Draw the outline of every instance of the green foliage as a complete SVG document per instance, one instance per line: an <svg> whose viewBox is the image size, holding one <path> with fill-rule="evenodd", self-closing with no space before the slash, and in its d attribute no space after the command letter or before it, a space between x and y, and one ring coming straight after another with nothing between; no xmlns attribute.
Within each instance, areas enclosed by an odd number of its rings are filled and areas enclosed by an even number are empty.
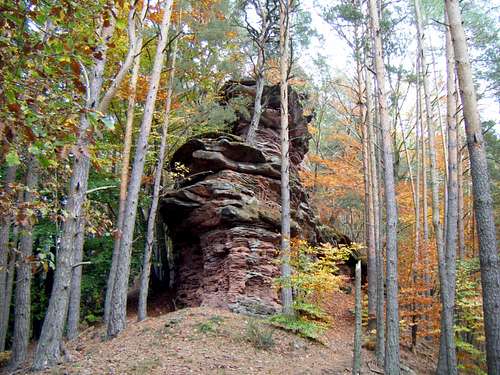
<svg viewBox="0 0 500 375"><path fill-rule="evenodd" d="M457 262L457 277L456 300L457 319L455 326L455 330L457 338L456 342L458 353L459 362L462 368L468 373L483 374L486 367L486 360L484 351L481 349L484 345L484 327L481 291L479 275L479 262L478 258L471 258L473 259Z"/></svg>
<svg viewBox="0 0 500 375"><path fill-rule="evenodd" d="M325 325L320 324L316 322L310 321L300 317L290 317L282 314L278 314L270 318L270 323L275 326L284 330L292 332L302 337L316 341L320 340L321 335L325 329Z"/></svg>
<svg viewBox="0 0 500 375"><path fill-rule="evenodd" d="M216 332L218 328L223 321L223 320L220 316L214 315L216 316L211 317L207 320L203 322L201 322L196 325L196 330L197 328L198 332L206 334Z"/></svg>
<svg viewBox="0 0 500 375"><path fill-rule="evenodd" d="M264 350L268 350L272 348L275 344L273 337L274 329L254 319L250 319L247 323L245 334L245 338L248 342L252 343L255 348Z"/></svg>

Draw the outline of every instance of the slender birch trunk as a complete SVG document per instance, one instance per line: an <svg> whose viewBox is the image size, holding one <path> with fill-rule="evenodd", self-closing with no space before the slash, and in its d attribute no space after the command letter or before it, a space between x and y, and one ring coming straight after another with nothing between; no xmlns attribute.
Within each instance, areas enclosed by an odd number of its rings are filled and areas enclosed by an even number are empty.
<svg viewBox="0 0 500 375"><path fill-rule="evenodd" d="M139 21L141 26L138 28L137 37L135 44L135 56L133 60L132 72L129 85L127 116L125 130L123 151L120 180L120 186L119 205L114 245L110 270L107 282L104 311L104 323L107 324L109 317L113 287L116 276L116 271L123 225L129 175L130 156L132 145L133 125L134 121L136 100L137 84L140 67L141 56L140 52L143 44L142 27L148 7L143 5Z"/></svg>
<svg viewBox="0 0 500 375"><path fill-rule="evenodd" d="M380 121L382 132L382 147L383 153L386 213L386 234L387 238L386 245L386 282L387 298L386 309L387 331L384 368L386 375L400 374L399 333L398 281L397 224L398 219L393 166L394 162L392 139L390 132L390 123L385 93L385 70L380 27L376 1L369 0L369 10L375 57L375 65Z"/></svg>
<svg viewBox="0 0 500 375"><path fill-rule="evenodd" d="M146 242L140 284L140 289L138 307L138 321L144 320L147 315L147 303L151 264L151 256L153 247L153 243L155 235L156 217L158 206L160 191L160 186L162 178L164 163L166 157L171 104L175 79L175 73L178 39L176 37L172 51L169 82L166 101L160 148L158 158L158 162L156 168L153 192L152 202L149 214L147 227ZM177 28L180 29L180 20Z"/></svg>
<svg viewBox="0 0 500 375"><path fill-rule="evenodd" d="M14 310L15 314L11 360L10 365L15 368L22 364L27 359L29 342L31 327L31 292L32 270L31 258L33 251L33 225L29 219L27 223L20 226L20 253L19 266L17 270ZM34 192L37 188L38 184L38 162L35 156L31 155L27 166L26 177L26 189L24 193L23 203L29 205L33 203L34 199Z"/></svg>
<svg viewBox="0 0 500 375"><path fill-rule="evenodd" d="M289 58L289 34L290 0L280 0L280 73L281 81L280 85L281 105L281 210L281 258L282 263L281 268L283 283L281 291L281 297L284 315L290 316L294 316L292 291L291 284L290 247L290 193L289 170L289 140L288 117L288 80Z"/></svg>
<svg viewBox="0 0 500 375"><path fill-rule="evenodd" d="M149 84L143 119L137 141L133 167L128 187L128 191L123 224L119 255L117 263L116 274L111 301L109 319L107 323L107 337L113 337L120 333L126 326L126 312L128 284L132 245L139 194L148 146L148 138L150 133L160 78L161 71L163 67L164 53L168 40L168 34L173 0L166 0L163 18L160 27L160 33Z"/></svg>
<svg viewBox="0 0 500 375"><path fill-rule="evenodd" d="M500 265L498 253L489 174L488 170L485 147L477 105L477 101L464 29L458 0L445 0L454 53L457 66L460 91L464 113L466 134L471 166L471 172L473 187L474 210L478 230L479 252L483 298L484 323L485 329L487 366L489 374L500 374Z"/></svg>
<svg viewBox="0 0 500 375"><path fill-rule="evenodd" d="M9 215L1 218L0 235L0 300L3 304L2 309L0 309L0 352L5 351L5 344L8 327L8 323L10 307L10 299L7 298L8 290L8 280L10 276L9 269L9 259L12 259L15 255L11 248L9 241L10 230L13 218ZM9 166L6 170L6 174L3 182L4 184L3 188L6 195L12 191L10 186L15 180L17 170L17 166Z"/></svg>

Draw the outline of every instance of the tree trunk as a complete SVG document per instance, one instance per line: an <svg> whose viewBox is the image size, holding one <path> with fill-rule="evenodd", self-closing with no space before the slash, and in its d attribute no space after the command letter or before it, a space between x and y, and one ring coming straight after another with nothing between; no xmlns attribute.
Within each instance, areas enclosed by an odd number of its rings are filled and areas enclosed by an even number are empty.
<svg viewBox="0 0 500 375"><path fill-rule="evenodd" d="M144 252L143 266L141 275L138 308L138 321L144 320L147 315L147 303L151 264L151 255L155 236L156 216L159 199L163 168L167 149L170 112L175 78L176 58L177 54L178 38L176 38L172 52L172 58L170 70L169 84L166 101L160 148L155 176L152 201L148 219L146 239L146 244ZM181 25L179 19L178 30Z"/></svg>
<svg viewBox="0 0 500 375"><path fill-rule="evenodd" d="M0 218L1 223L0 230L0 300L4 304L0 312L0 352L5 351L5 343L8 327L8 323L10 307L10 298L7 300L8 288L8 280L10 276L9 269L9 258L11 259L16 256L11 250L9 239L10 229L13 219L9 214L7 216ZM6 170L3 189L5 195L8 195L11 191L10 185L15 181L17 166L9 166Z"/></svg>
<svg viewBox="0 0 500 375"><path fill-rule="evenodd" d="M384 282L384 269L382 247L381 245L380 218L379 180L378 175L380 167L377 162L376 152L378 147L375 134L372 113L373 107L372 92L373 94L372 83L372 78L366 68L366 96L367 118L367 127L369 142L370 166L370 177L372 193L371 198L372 210L374 218L374 234L375 256L376 280L376 353L378 365L383 367L385 351L385 331L384 308L385 303Z"/></svg>
<svg viewBox="0 0 500 375"><path fill-rule="evenodd" d="M140 67L141 54L140 53L143 44L142 29L140 27L135 45L135 53L129 87L127 117L125 129L124 144L121 169L120 184L119 206L112 260L107 282L104 311L104 324L108 323L113 289L116 276L116 271L120 248L120 242L122 234L122 230L127 194L127 189L129 176L130 156L132 144L133 127L135 111L137 84ZM144 5L141 12L140 19L141 25L144 20L148 7Z"/></svg>
<svg viewBox="0 0 500 375"><path fill-rule="evenodd" d="M289 141L288 118L288 80L289 58L289 24L290 0L282 0L280 3L280 73L281 81L280 85L281 103L281 207L281 274L283 282L281 293L281 299L284 315L290 316L294 316L291 282L290 249L290 193L289 170Z"/></svg>
<svg viewBox="0 0 500 375"><path fill-rule="evenodd" d="M387 298L386 309L387 331L384 368L386 375L399 374L400 370L399 337L398 286L397 226L398 221L393 165L393 159L392 138L390 132L390 124L385 93L385 68L383 58L382 42L376 0L369 0L369 10L374 49L379 111L382 134L382 146L384 166L384 177L386 212L386 237L386 282Z"/></svg>
<svg viewBox="0 0 500 375"><path fill-rule="evenodd" d="M32 233L33 227L30 217L26 222L21 225L20 230L20 254L19 265L17 272L15 294L15 303L14 305L15 315L11 362L13 368L17 367L24 362L27 358L31 324L31 291L32 269L33 237ZM28 164L26 174L26 189L24 193L23 203L29 205L33 203L34 197L34 192L37 188L38 182L38 162L35 156L31 155Z"/></svg>
<svg viewBox="0 0 500 375"><path fill-rule="evenodd" d="M360 374L361 362L362 321L361 290L361 262L359 259L356 264L355 273L355 327L354 342L353 359L353 363L352 374L356 375Z"/></svg>
<svg viewBox="0 0 500 375"><path fill-rule="evenodd" d="M268 40L269 28L270 24L268 14L264 5L263 7L259 0L258 8L256 4L256 10L261 19L261 28L259 37L257 43L258 54L257 61L255 68L256 82L256 92L254 104L254 110L251 122L247 132L246 140L249 144L254 145L256 144L256 132L258 128L262 111L262 97L265 80L264 74L265 66L265 47Z"/></svg>
<svg viewBox="0 0 500 375"><path fill-rule="evenodd" d="M67 325L67 337L70 341L78 337L78 329L80 318L81 285L82 271L83 266L81 264L83 257L83 251L85 236L85 219L81 217L77 225L78 225L77 234L75 242L75 246L74 257L72 263L72 268L71 285L68 310Z"/></svg>
<svg viewBox="0 0 500 375"><path fill-rule="evenodd" d="M464 114L468 148L470 158L475 218L478 229L479 251L483 300L484 321L486 342L486 353L488 370L488 374L500 374L500 266L497 245L489 174L488 170L485 147L477 105L476 93L473 80L465 35L458 0L446 0L445 2L458 72L458 76Z"/></svg>
<svg viewBox="0 0 500 375"><path fill-rule="evenodd" d="M463 155L461 151L462 145L460 134L459 122L457 118L457 150L458 154L457 161L458 159L457 170L458 199L458 251L459 257L462 261L465 257L465 230L464 223L465 207L464 200L463 177Z"/></svg>
<svg viewBox="0 0 500 375"><path fill-rule="evenodd" d="M56 269L49 304L34 358L33 369L38 370L54 365L60 358L61 343L67 314L71 283L72 265L75 249L75 244L78 234L78 222L84 217L83 207L86 195L90 165L90 159L88 147L89 143L88 132L90 125L86 112L80 115L80 122L77 141L77 149L75 153L68 198L65 209L67 214L62 229L62 233L56 261ZM90 79L90 87L87 87L87 96L86 107L89 112L97 109L102 85L108 45L114 31L115 25L114 16L109 12L109 22L100 31L101 42L96 50L101 54L100 59L95 59Z"/></svg>
<svg viewBox="0 0 500 375"><path fill-rule="evenodd" d="M454 343L454 302L456 278L456 258L458 215L458 185L457 166L458 162L457 151L456 95L455 82L455 69L454 58L451 43L451 37L447 29L446 36L447 83L447 127L448 135L447 139L448 147L448 183L447 188L448 192L447 197L448 201L446 214L447 216L446 223L447 227L445 244L446 244L445 252L446 276L449 292L449 298L443 306L444 315L445 313L451 321L451 332L445 331L444 342L448 345L444 348L448 351L453 350L451 358L456 357L455 348L449 346ZM446 353L448 373L452 373L457 370L452 370L451 367L457 363L450 362L450 354ZM450 328L444 325L445 330ZM440 338L443 339L443 333ZM444 361L441 357L441 363Z"/></svg>
<svg viewBox="0 0 500 375"><path fill-rule="evenodd" d="M368 292L368 330L370 331L376 328L376 295L377 291L376 278L376 263L375 246L374 217L371 202L373 198L370 183L371 168L370 161L369 148L368 125L370 114L366 110L363 96L364 84L364 76L361 61L361 44L356 50L356 61L357 81L358 91L357 96L358 106L360 107L359 120L360 130L362 137L362 152L364 191L365 241L367 248L367 270ZM359 43L358 30L356 26L355 33L355 41L357 47Z"/></svg>
<svg viewBox="0 0 500 375"><path fill-rule="evenodd" d="M128 189L120 246L115 278L111 300L109 319L107 323L107 337L114 337L126 327L126 307L132 245L139 194L148 146L148 142L159 84L161 71L163 67L164 53L168 40L168 31L170 23L171 10L173 0L166 0L163 17L160 28L160 34L151 74L140 132L137 141L134 161Z"/></svg>

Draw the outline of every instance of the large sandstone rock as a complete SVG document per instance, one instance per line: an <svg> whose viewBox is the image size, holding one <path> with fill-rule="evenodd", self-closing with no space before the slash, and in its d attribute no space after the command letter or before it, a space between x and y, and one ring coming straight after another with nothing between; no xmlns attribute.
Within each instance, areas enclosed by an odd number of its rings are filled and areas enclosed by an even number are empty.
<svg viewBox="0 0 500 375"><path fill-rule="evenodd" d="M274 281L279 274L279 266L277 259L280 237L280 140L279 85L265 88L264 99L268 103L257 132L257 146L251 148L242 138L248 129L249 121L241 115L233 127L233 134L223 133L209 133L190 140L178 149L171 161L172 167L181 164L190 170L177 184L177 189L166 194L161 203L161 217L168 226L173 245L176 295L177 304L188 306L207 306L227 308L236 312L259 314L270 314L280 309L280 303ZM299 180L298 171L308 148L309 135L307 125L310 119L304 117L298 94L290 90L289 98L290 124L290 135L292 234L316 243L323 240L305 191ZM253 86L251 82L231 82L225 88L225 98L238 95L252 95Z"/></svg>

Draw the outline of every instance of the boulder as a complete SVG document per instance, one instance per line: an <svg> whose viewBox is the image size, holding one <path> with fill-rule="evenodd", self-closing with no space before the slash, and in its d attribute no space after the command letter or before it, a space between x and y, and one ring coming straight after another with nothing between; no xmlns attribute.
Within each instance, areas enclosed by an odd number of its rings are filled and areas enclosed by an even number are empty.
<svg viewBox="0 0 500 375"><path fill-rule="evenodd" d="M171 169L183 165L182 170L189 170L176 182L176 189L166 192L163 196L160 207L161 218L166 225L172 241L175 279L174 284L177 305L219 307L242 313L263 315L278 312L281 306L274 280L279 276L278 251L280 244L280 139L279 86L265 87L263 102L267 104L257 131L256 146L252 147L243 141L250 122L242 114L233 125L232 133L208 133L189 140L176 151L171 160ZM301 183L298 174L307 151L310 137L307 126L311 118L304 117L299 95L290 88L289 93L290 175L291 189L292 235L316 243L323 241L322 233L309 202L307 193ZM252 95L255 83L251 81L227 83L222 97L227 98L237 95Z"/></svg>

